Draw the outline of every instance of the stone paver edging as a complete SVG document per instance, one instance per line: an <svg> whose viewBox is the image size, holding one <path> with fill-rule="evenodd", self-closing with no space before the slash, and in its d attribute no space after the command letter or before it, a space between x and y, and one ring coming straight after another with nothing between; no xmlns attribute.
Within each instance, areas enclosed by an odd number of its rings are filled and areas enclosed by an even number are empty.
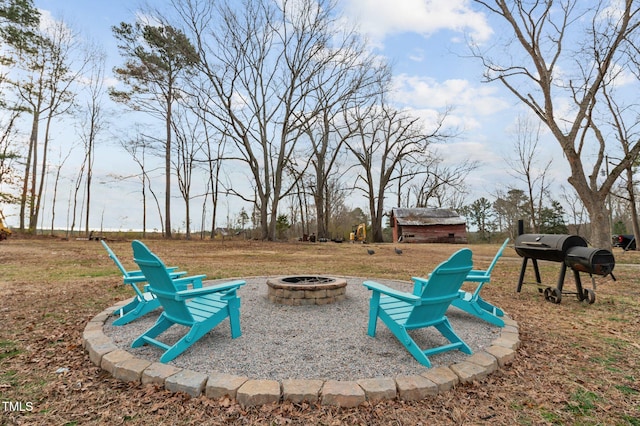
<svg viewBox="0 0 640 426"><path fill-rule="evenodd" d="M416 401L451 389L459 383L467 383L483 379L501 367L513 361L520 343L518 323L504 316L505 325L499 338L493 341L491 346L468 357L463 361L449 366L427 369L422 375L369 378L355 381L321 380L258 380L247 377L214 372L207 374L160 363L136 358L131 354L117 347L103 331L104 324L111 314L129 301L129 299L105 310L89 321L83 332L82 343L92 362L119 380L144 384L157 384L172 392L184 392L196 398L202 394L214 399L228 397L235 399L243 406L256 406L284 401L318 403L343 407L355 407L367 401L372 402L391 399L400 399L406 401Z"/></svg>

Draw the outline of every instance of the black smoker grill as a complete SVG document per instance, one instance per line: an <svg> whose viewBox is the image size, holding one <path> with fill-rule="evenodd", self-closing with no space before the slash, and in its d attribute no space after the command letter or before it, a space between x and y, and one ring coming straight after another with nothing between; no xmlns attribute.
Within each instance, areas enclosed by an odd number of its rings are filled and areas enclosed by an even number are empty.
<svg viewBox="0 0 640 426"><path fill-rule="evenodd" d="M585 239L577 235L545 234L522 234L517 237L515 243L515 250L523 259L520 275L517 288L517 292L521 291L528 260L531 259L534 269L536 283L540 286L539 291L543 292L546 300L555 303L561 303L562 294L576 294L580 301L586 301L590 304L595 303L595 292L590 289L583 289L580 276L580 272L588 273L593 279L593 275L605 276L610 275L615 280L612 272L615 265L615 259L609 250L589 248ZM562 263L556 288L547 287L543 291L541 287L541 280L537 260L544 260ZM563 284L568 266L573 270L576 287L576 293L563 292Z"/></svg>

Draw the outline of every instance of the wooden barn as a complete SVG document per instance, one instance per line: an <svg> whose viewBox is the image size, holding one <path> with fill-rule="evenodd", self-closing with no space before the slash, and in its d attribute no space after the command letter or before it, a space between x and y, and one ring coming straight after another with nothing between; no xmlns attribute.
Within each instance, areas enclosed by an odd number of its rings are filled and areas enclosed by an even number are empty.
<svg viewBox="0 0 640 426"><path fill-rule="evenodd" d="M393 241L407 243L467 243L466 228L466 224L465 220L452 210L446 209L422 208L393 208L391 215L391 224L393 231Z"/></svg>

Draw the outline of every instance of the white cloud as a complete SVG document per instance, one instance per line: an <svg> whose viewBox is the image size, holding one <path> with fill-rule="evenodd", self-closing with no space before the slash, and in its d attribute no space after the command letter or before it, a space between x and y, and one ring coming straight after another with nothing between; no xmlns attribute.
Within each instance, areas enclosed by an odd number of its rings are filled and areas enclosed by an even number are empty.
<svg viewBox="0 0 640 426"><path fill-rule="evenodd" d="M402 74L394 78L393 99L397 102L417 108L431 108L443 110L451 106L456 112L476 116L488 116L507 109L511 106L507 101L499 96L497 87L489 85L473 86L468 80L458 79L452 79L439 82L432 78L424 76L413 76Z"/></svg>
<svg viewBox="0 0 640 426"><path fill-rule="evenodd" d="M422 62L425 60L426 56L425 51L422 49L414 49L411 54L410 52L408 56L408 57L411 61L418 62Z"/></svg>
<svg viewBox="0 0 640 426"><path fill-rule="evenodd" d="M432 145L432 147L443 160L445 165L459 165L470 159L477 161L481 164L490 164L496 161L496 155L486 143L475 140L473 141L462 141L448 142Z"/></svg>
<svg viewBox="0 0 640 426"><path fill-rule="evenodd" d="M469 31L477 41L483 41L488 39L492 33L492 30L486 21L484 14L471 10L468 0L345 0L345 13L359 23L361 31L367 34L374 43L379 43L388 35L410 32L418 33L426 37L441 30L448 30L460 32Z"/></svg>
<svg viewBox="0 0 640 426"><path fill-rule="evenodd" d="M38 9L40 13L40 30L45 31L50 28L54 26L56 21L52 14L49 10L42 9Z"/></svg>

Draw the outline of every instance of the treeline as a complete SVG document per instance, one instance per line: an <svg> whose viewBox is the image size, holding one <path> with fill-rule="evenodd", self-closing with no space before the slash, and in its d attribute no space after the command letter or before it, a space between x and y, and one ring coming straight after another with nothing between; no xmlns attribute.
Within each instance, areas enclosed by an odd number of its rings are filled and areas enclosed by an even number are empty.
<svg viewBox="0 0 640 426"><path fill-rule="evenodd" d="M197 217L214 232L221 198L234 197L250 207L246 213L261 239L277 239L278 218L285 215L291 224L301 222L303 230L313 226L318 237L328 237L336 206L349 206L353 197L366 200L363 210L370 222L372 241L382 241L383 219L389 207L446 207L460 210L466 203L465 177L478 166L473 160L447 166L436 153L436 144L454 138L460 133L448 123L448 109L427 120L393 104L392 69L342 17L336 0L253 0L212 2L208 0L166 0L162 7L137 10L134 19L112 26L120 56L114 74L119 83L108 86L103 47L87 43L63 21L42 19L31 0L0 0L0 112L0 202L18 205L20 231L35 232L47 207L54 227L58 192L67 160L79 149L82 159L74 168L67 210L70 229L83 226L88 234L93 219L95 166L110 159L96 157L96 146L105 143L107 128L116 127L108 119L106 99L111 99L119 109L114 115L139 117L140 123L118 141L138 167L128 176L138 178L142 204L142 228L147 229L147 211L157 215L166 238L173 233L172 205L180 199L187 238ZM572 223L589 223L592 244L607 247L613 226L629 224L636 236L640 233L635 196L635 174L640 147L637 128L639 105L632 95L640 80L637 50L640 32L640 5L634 0L591 6L571 0L558 9L553 2L518 3L473 1L473 6L493 17L497 30L491 43L469 42L470 55L483 64L485 82L501 84L535 119L539 127L523 126L513 144L518 149L510 166L521 179L506 191L523 184L531 229L545 229L547 212L554 216L561 206ZM541 126L562 150L572 194L561 199L549 196L548 166L532 167ZM71 141L54 138L58 127L77 128ZM617 218L616 205L624 205L628 216ZM576 222L579 210L586 215ZM473 209L466 212L475 222Z"/></svg>
<svg viewBox="0 0 640 426"><path fill-rule="evenodd" d="M142 228L147 229L147 210L157 211L165 237L170 237L176 227L170 214L177 194L184 207L186 235L190 237L195 216L203 222L210 211L210 229L213 234L221 196L239 198L252 207L246 214L262 239L277 239L278 217L284 214L307 230L312 223L317 237L329 237L329 228L352 196L364 197L373 241L382 241L383 217L390 201L399 206L460 206L465 195L464 177L477 166L472 161L445 167L432 146L453 136L456 130L446 127L447 110L429 122L391 103L391 68L372 51L355 28L347 26L333 1L296 1L252 0L214 3L207 0L172 0L165 9L140 10L136 21L122 22L112 28L122 61L114 70L118 85L105 87L105 54L100 46L88 46L61 20L42 25L31 0L3 0L1 6L4 62L11 65L1 82L4 115L1 166L2 201L20 204L20 230L35 232L43 207L45 189L53 195L51 228L55 217L56 196L64 157L54 165L49 156L54 141L64 150L81 149L84 159L75 172L69 210L71 231L84 219L85 233L91 226L93 171L97 162L109 160L95 157L96 144L104 143L107 120L105 105L106 95L124 109L161 124L156 132L141 129L120 142L137 165L143 206ZM78 124L77 143L52 140L52 128L72 116ZM26 138L19 137L19 123L31 129ZM159 190L154 172L163 176L163 190ZM194 193L195 185L206 181L205 191ZM191 211L197 198L201 202L202 212ZM162 171L154 171L158 158L162 158Z"/></svg>

